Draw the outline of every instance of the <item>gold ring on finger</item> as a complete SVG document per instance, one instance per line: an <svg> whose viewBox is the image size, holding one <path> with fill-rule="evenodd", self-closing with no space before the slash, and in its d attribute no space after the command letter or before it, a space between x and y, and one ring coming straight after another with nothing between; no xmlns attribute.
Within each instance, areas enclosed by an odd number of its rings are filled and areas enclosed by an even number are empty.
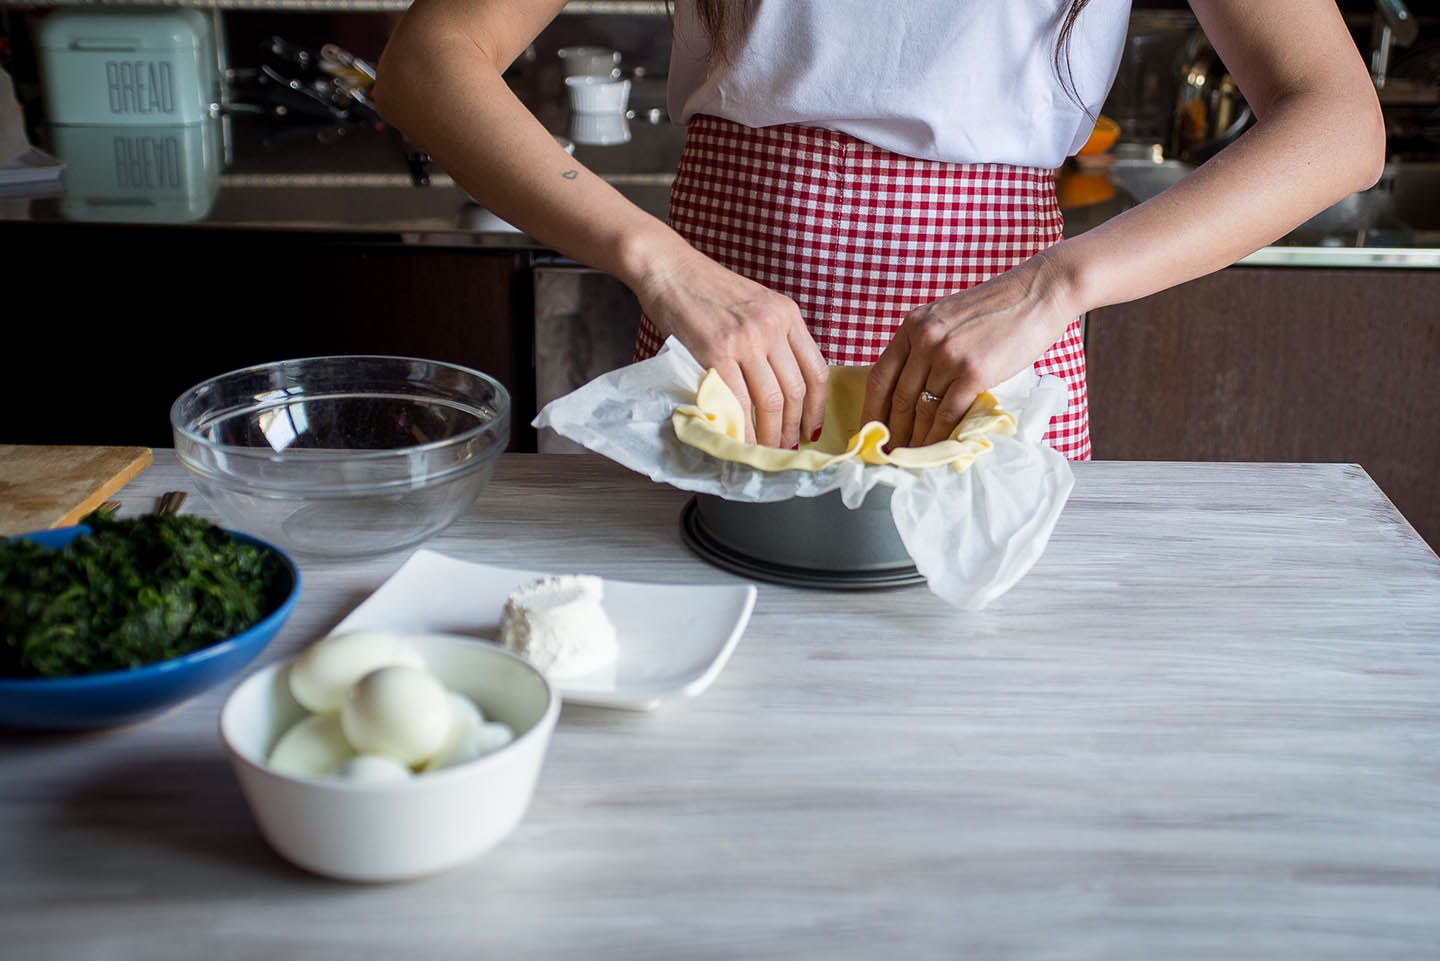
<svg viewBox="0 0 1440 961"><path fill-rule="evenodd" d="M919 395L919 400L926 403L937 403L942 399L941 396L926 390L922 390Z"/></svg>

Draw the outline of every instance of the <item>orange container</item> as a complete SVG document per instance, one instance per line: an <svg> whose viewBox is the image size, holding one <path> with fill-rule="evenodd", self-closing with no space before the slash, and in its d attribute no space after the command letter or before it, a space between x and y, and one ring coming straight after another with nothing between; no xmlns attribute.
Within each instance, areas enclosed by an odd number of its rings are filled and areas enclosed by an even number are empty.
<svg viewBox="0 0 1440 961"><path fill-rule="evenodd" d="M1078 155L1087 156L1104 153L1112 147L1118 139L1120 131L1119 125L1105 115L1100 115L1088 139L1078 152Z"/></svg>

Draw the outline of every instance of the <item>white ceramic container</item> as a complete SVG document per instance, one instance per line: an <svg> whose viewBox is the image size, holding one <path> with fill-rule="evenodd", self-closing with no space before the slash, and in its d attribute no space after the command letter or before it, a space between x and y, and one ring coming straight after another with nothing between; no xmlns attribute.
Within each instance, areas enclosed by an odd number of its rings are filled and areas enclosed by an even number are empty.
<svg viewBox="0 0 1440 961"><path fill-rule="evenodd" d="M604 77L583 75L567 77L565 81L569 93L570 103L573 110L580 113L623 114L626 110L632 82L628 79L620 80Z"/></svg>
<svg viewBox="0 0 1440 961"><path fill-rule="evenodd" d="M564 76L587 75L616 78L620 76L621 53L613 49L597 46L572 46L559 49L557 55L561 62Z"/></svg>
<svg viewBox="0 0 1440 961"><path fill-rule="evenodd" d="M427 668L449 688L472 698L490 720L507 722L516 733L513 742L482 758L399 782L370 784L283 775L268 768L265 758L278 738L306 713L290 694L288 683L289 662L273 664L250 676L228 697L220 716L220 733L244 795L263 837L286 859L314 873L348 881L379 882L416 878L452 868L485 852L509 835L527 810L560 708L560 699L538 671L522 659L492 644L468 638L434 635L406 639L424 656Z"/></svg>
<svg viewBox="0 0 1440 961"><path fill-rule="evenodd" d="M589 113L576 111L571 114L569 131L570 137L575 143L586 145L602 145L606 146L622 144L630 141L631 135L628 121L624 113Z"/></svg>

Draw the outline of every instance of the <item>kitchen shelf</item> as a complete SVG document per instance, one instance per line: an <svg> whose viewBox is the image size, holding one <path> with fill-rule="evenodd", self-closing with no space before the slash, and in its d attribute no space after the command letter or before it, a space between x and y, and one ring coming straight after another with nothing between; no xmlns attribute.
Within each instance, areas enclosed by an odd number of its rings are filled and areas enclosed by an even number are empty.
<svg viewBox="0 0 1440 961"><path fill-rule="evenodd" d="M298 12L400 12L409 8L411 0L0 0L0 7L51 8L66 7L189 7L220 10ZM663 15L667 12L665 0L571 0L561 13L580 15Z"/></svg>

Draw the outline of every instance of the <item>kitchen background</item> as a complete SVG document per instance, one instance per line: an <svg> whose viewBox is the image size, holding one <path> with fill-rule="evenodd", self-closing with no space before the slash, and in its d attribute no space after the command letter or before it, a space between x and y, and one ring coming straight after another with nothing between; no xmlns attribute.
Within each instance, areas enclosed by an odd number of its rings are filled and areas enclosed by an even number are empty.
<svg viewBox="0 0 1440 961"><path fill-rule="evenodd" d="M4 442L170 445L167 406L183 389L208 376L256 362L323 353L395 353L458 361L495 375L513 392L515 450L565 450L565 442L527 427L539 405L630 359L638 306L621 284L545 249L476 204L368 107L366 66L375 62L406 0L204 0L180 6L132 2L32 4L0 0L0 63L13 79L29 141L66 164L58 178L33 162L23 174L0 166L0 247L5 253L0 313L8 336ZM1440 423L1432 378L1440 366L1440 17L1435 0L1342 2L1341 7L1381 91L1390 137L1386 177L1237 266L1144 300L1092 312L1086 322L1095 454L1100 459L1360 462L1431 545L1440 545ZM574 144L575 156L660 217L684 134L664 113L669 40L665 4L648 0L574 0L506 74L515 90L552 132ZM1121 128L1106 170L1068 166L1057 173L1069 235L1080 232L1160 190L1244 129L1250 113L1183 3L1136 3L1125 58L1104 113ZM104 73L107 51L138 32L122 19L136 12L170 18L141 45L193 66L175 84L203 106L168 123L113 124L97 105L95 89L147 90ZM567 106L559 50L579 44L615 49L632 87L627 113L599 132Z"/></svg>

